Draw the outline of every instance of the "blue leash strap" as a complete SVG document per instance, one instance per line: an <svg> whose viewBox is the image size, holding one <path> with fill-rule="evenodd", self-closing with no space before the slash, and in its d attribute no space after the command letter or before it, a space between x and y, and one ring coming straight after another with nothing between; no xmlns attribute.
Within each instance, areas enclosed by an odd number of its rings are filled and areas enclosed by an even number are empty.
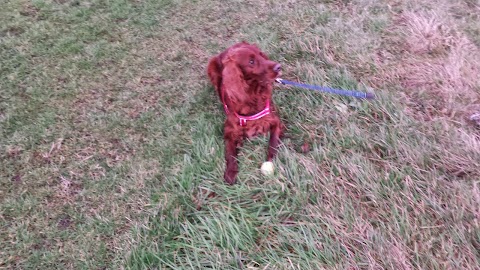
<svg viewBox="0 0 480 270"><path fill-rule="evenodd" d="M302 88L304 88L318 91L323 92L331 93L340 95L351 96L356 98L373 99L374 99L374 94L372 93L367 93L355 91L347 90L336 89L327 87L312 85L294 82L278 78L277 77L276 81L282 84L286 85L290 85Z"/></svg>

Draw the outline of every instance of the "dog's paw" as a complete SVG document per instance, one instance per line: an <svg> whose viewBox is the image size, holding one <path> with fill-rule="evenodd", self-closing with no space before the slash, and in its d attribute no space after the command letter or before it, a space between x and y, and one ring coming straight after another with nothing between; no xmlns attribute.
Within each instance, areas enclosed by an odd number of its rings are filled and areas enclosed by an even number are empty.
<svg viewBox="0 0 480 270"><path fill-rule="evenodd" d="M237 172L230 172L226 171L224 175L224 179L227 184L232 185L236 184L237 180L236 178L237 174Z"/></svg>

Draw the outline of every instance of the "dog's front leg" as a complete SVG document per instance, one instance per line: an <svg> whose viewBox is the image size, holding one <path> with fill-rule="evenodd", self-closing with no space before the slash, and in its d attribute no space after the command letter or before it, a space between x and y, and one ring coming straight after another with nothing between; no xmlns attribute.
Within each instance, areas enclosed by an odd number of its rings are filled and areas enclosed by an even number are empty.
<svg viewBox="0 0 480 270"><path fill-rule="evenodd" d="M276 155L278 151L278 147L280 143L280 140L282 136L282 126L280 121L279 119L275 121L270 125L270 134L269 145L267 155L267 161L272 161L273 159Z"/></svg>
<svg viewBox="0 0 480 270"><path fill-rule="evenodd" d="M237 158L239 150L243 143L243 137L234 130L230 130L227 126L224 131L225 148L226 170L225 168L224 178L225 182L231 185L236 184L236 177L238 173L238 163Z"/></svg>

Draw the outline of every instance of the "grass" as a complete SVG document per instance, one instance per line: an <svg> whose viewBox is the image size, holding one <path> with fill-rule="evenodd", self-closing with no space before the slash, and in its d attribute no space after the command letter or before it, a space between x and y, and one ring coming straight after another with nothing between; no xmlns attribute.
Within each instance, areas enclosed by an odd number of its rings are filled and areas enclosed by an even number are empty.
<svg viewBox="0 0 480 270"><path fill-rule="evenodd" d="M290 2L145 0L141 1L111 0L76 1L14 0L1 4L0 23L0 269L436 269L476 269L480 263L480 168L480 148L478 126L467 119L479 109L479 4L475 1L307 1ZM256 43L273 58L282 63L286 79L350 89L375 91L378 98L370 103L277 85L274 99L289 130L275 162L276 175L263 178L258 169L264 160L267 140L260 138L247 142L240 155L239 184L232 187L222 183L224 165L222 131L223 113L217 97L206 79L205 68L208 58L241 39Z"/></svg>

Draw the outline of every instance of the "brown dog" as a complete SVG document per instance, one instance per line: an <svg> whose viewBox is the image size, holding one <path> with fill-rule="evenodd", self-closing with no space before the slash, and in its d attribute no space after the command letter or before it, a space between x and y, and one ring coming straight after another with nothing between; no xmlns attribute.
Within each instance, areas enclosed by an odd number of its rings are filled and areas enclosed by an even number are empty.
<svg viewBox="0 0 480 270"><path fill-rule="evenodd" d="M237 159L238 151L246 137L250 138L256 135L270 133L267 161L271 161L276 154L282 132L282 124L272 101L272 83L281 73L281 65L270 60L257 46L243 42L234 45L218 55L211 58L208 64L208 75L218 94L227 116L224 126L226 169L223 177L228 184L235 184L238 171Z"/></svg>

